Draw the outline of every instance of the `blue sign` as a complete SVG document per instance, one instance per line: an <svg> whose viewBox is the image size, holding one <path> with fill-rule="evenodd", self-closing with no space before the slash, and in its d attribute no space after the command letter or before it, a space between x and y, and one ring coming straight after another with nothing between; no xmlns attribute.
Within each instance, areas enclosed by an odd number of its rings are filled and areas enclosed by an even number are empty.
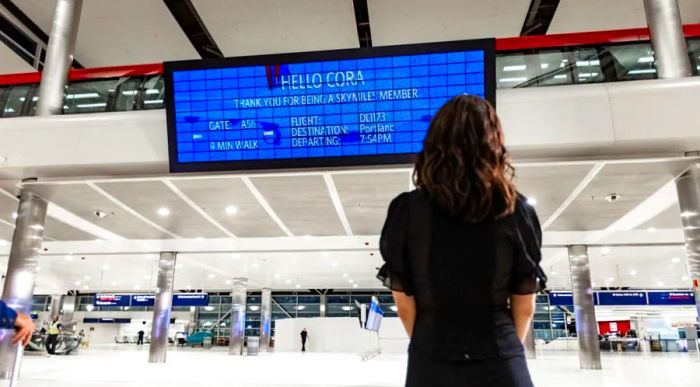
<svg viewBox="0 0 700 387"><path fill-rule="evenodd" d="M671 291L657 292L653 291L648 293L649 305L695 305L695 297L694 292L690 291Z"/></svg>
<svg viewBox="0 0 700 387"><path fill-rule="evenodd" d="M207 293L182 293L173 295L172 305L173 307L202 306L208 306L209 302L209 297Z"/></svg>
<svg viewBox="0 0 700 387"><path fill-rule="evenodd" d="M97 294L94 300L94 305L97 306L126 307L130 306L130 295L114 294Z"/></svg>
<svg viewBox="0 0 700 387"><path fill-rule="evenodd" d="M137 294L131 296L131 306L136 307L150 307L154 306L155 300L155 294Z"/></svg>
<svg viewBox="0 0 700 387"><path fill-rule="evenodd" d="M164 63L171 172L250 169L317 167L411 163L414 154L420 151L429 124L436 111L451 97L464 93L481 96L495 103L495 74L494 39L275 55Z"/></svg>
<svg viewBox="0 0 700 387"><path fill-rule="evenodd" d="M647 293L641 291L639 292L598 292L598 297L599 305L614 305L618 306L625 305L647 305Z"/></svg>
<svg viewBox="0 0 700 387"><path fill-rule="evenodd" d="M551 292L549 295L550 305L555 306L573 306L573 293L569 292Z"/></svg>

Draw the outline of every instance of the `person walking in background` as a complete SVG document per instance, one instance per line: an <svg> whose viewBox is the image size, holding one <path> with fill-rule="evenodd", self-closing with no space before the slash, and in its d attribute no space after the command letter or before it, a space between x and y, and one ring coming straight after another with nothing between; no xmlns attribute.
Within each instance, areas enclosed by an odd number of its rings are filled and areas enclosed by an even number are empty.
<svg viewBox="0 0 700 387"><path fill-rule="evenodd" d="M306 344L308 337L308 333L306 328L303 328L303 329L300 334L301 338L302 346L302 352L306 352Z"/></svg>
<svg viewBox="0 0 700 387"><path fill-rule="evenodd" d="M533 387L522 347L534 314L535 293L545 288L546 277L539 265L541 258L541 229L535 211L517 191L512 179L514 175L500 123L494 108L486 101L476 96L460 95L447 102L437 113L430 124L423 149L417 156L414 174L416 190L400 195L391 202L380 240L380 250L385 263L377 277L392 290L401 320L411 339L406 387L440 386Z"/></svg>
<svg viewBox="0 0 700 387"><path fill-rule="evenodd" d="M61 325L58 320L59 320L58 316L53 319L49 326L48 333L45 345L49 355L54 355L58 342L58 338L60 331Z"/></svg>
<svg viewBox="0 0 700 387"><path fill-rule="evenodd" d="M15 344L20 344L24 346L28 344L32 337L35 327L31 317L23 313L18 312L6 305L6 303L0 300L0 329L15 329L15 334L12 341Z"/></svg>
<svg viewBox="0 0 700 387"><path fill-rule="evenodd" d="M137 346L143 346L144 344L144 337L145 333L142 328L142 330L139 331L137 335L138 335L137 342Z"/></svg>

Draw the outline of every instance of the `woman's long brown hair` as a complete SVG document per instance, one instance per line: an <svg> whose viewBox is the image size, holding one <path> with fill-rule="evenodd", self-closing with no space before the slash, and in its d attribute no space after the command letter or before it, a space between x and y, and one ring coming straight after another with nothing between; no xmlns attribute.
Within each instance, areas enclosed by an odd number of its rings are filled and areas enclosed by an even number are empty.
<svg viewBox="0 0 700 387"><path fill-rule="evenodd" d="M514 170L510 162L509 155L504 145L504 136L495 110L489 102L476 96L466 95L459 95L447 102L438 112L433 119L424 142L424 147L417 157L414 174L414 182L417 187L424 190L438 206L467 221L474 222L501 217L513 213L517 198L517 192L513 182Z"/></svg>

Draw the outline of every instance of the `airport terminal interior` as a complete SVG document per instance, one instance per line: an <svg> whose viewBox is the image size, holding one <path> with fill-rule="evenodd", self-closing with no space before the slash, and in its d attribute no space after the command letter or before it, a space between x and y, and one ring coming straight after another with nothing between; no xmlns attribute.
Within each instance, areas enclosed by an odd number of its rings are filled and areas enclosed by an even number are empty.
<svg viewBox="0 0 700 387"><path fill-rule="evenodd" d="M376 276L383 262L379 240L391 200L401 193L415 189L413 161L437 108L458 94L478 95L495 105L512 158L517 188L536 211L543 231L541 266L548 279L546 289L537 294L534 317L524 347L534 386L700 386L699 314L700 297L700 0L0 0L0 270L3 302L32 318L37 329L26 347L13 345L11 331L0 330L0 385L28 387L95 386L404 386L409 342L391 292ZM50 344L55 320L60 327L55 349Z"/></svg>

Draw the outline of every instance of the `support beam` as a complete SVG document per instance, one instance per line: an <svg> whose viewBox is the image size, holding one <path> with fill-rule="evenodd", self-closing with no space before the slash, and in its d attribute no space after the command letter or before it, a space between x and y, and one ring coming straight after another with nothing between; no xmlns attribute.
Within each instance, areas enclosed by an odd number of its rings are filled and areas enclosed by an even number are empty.
<svg viewBox="0 0 700 387"><path fill-rule="evenodd" d="M598 336L598 328L595 313L589 259L587 246L583 245L573 245L568 248L574 303L574 310L579 347L579 351L580 365L581 369L602 369L601 365L600 350Z"/></svg>
<svg viewBox="0 0 700 387"><path fill-rule="evenodd" d="M158 274L151 337L151 342L149 352L149 363L165 363L168 344L168 333L170 325L170 320L172 304L174 279L176 264L176 252L161 252L158 267Z"/></svg>
<svg viewBox="0 0 700 387"><path fill-rule="evenodd" d="M683 225L684 236L686 241L687 261L687 265L695 293L696 306L698 322L700 322L700 163L696 163L685 173L676 180L676 184Z"/></svg>
<svg viewBox="0 0 700 387"><path fill-rule="evenodd" d="M64 106L64 94L69 70L73 60L75 45L83 0L57 0L44 68L39 89L39 99L36 112L36 116L44 116L61 114Z"/></svg>
<svg viewBox="0 0 700 387"><path fill-rule="evenodd" d="M28 191L24 190L21 195L16 223L11 248L2 299L12 308L22 313L29 314L31 306L37 271L39 264L40 255L47 209L48 204L46 200ZM21 356L17 359L18 349L12 342L13 330L0 330L0 379L10 379L16 361L21 362Z"/></svg>
<svg viewBox="0 0 700 387"><path fill-rule="evenodd" d="M675 79L692 76L686 41L684 33L677 0L644 0L644 6L654 54L658 77L662 79Z"/></svg>
<svg viewBox="0 0 700 387"><path fill-rule="evenodd" d="M260 352L269 352L271 348L270 346L271 332L271 325L272 295L271 289L263 287L261 295L261 305L260 338Z"/></svg>
<svg viewBox="0 0 700 387"><path fill-rule="evenodd" d="M163 0L165 4L195 49L203 59L214 58L222 58L224 56L203 22L191 0Z"/></svg>
<svg viewBox="0 0 700 387"><path fill-rule="evenodd" d="M558 7L560 0L531 0L527 15L521 29L520 36L539 35L543 35L547 34L548 29L552 21Z"/></svg>
<svg viewBox="0 0 700 387"><path fill-rule="evenodd" d="M368 0L353 0L354 11L357 28L358 38L360 47L372 47L372 42L368 6Z"/></svg>
<svg viewBox="0 0 700 387"><path fill-rule="evenodd" d="M245 332L246 311L247 291L248 278L234 278L232 286L232 310L229 345L229 355L235 355L239 356L243 355Z"/></svg>

